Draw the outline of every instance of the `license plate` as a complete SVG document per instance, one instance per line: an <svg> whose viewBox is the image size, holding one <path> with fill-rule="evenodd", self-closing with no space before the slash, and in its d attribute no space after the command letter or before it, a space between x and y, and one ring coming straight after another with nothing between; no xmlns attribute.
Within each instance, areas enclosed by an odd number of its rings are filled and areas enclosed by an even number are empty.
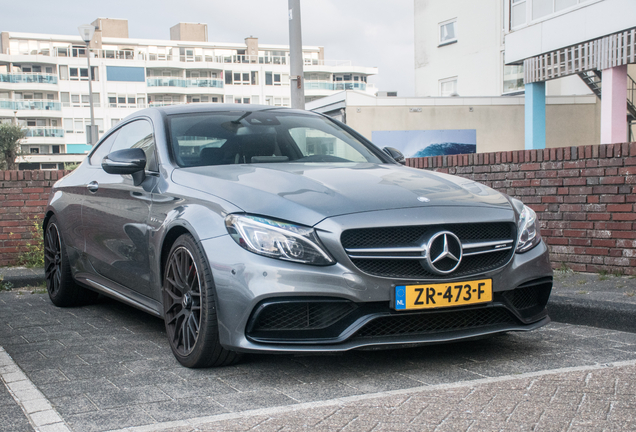
<svg viewBox="0 0 636 432"><path fill-rule="evenodd" d="M474 304L488 302L492 301L492 279L486 279L482 280L478 280L448 283L416 285L395 286L395 310L402 310L441 308Z"/></svg>

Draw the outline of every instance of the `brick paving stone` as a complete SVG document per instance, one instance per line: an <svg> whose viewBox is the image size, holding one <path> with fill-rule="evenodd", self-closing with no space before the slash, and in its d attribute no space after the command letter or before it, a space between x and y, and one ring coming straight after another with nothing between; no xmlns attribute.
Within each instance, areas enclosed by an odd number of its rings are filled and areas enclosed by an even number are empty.
<svg viewBox="0 0 636 432"><path fill-rule="evenodd" d="M617 331L554 323L530 333L510 333L476 341L383 351L358 351L328 355L248 355L241 364L225 368L192 370L179 366L169 350L162 321L114 301L105 301L85 307L67 309L55 308L45 295L0 293L0 343L74 431L96 431L148 425L163 428L162 422L203 418L233 418L200 424L171 426L174 431L213 430L434 430L565 430L575 424L588 429L596 423L609 430L634 424L636 405L636 370L628 366L592 369L545 375L541 371L567 367L585 367L611 362L636 360L636 335ZM494 379L489 383L471 384L483 378ZM382 391L380 398L364 396ZM308 409L308 402L320 406ZM332 405L319 405L337 399Z"/></svg>
<svg viewBox="0 0 636 432"><path fill-rule="evenodd" d="M636 430L636 398L607 391L610 383L633 382L636 378L636 365L619 367L608 367L587 372L567 372L557 375L546 375L532 381L524 391L514 390L512 383L529 384L526 379L471 385L467 382L462 389L437 389L433 391L422 389L407 395L391 395L371 398L364 401L340 402L335 406L335 412L328 413L320 423L304 425L311 430L325 431L340 427L344 430L381 430L404 431L412 430L459 431L569 431ZM265 422L261 414L250 430L280 430L260 428L262 424L300 426L295 420L301 417L316 419L313 408L305 408L301 410L271 414ZM578 404L554 405L547 396L555 386L563 393L577 395ZM198 425L196 430L209 431L229 430L237 420L226 420ZM492 415L493 394L500 396L509 402L500 405L496 416ZM248 425L243 420L242 426Z"/></svg>

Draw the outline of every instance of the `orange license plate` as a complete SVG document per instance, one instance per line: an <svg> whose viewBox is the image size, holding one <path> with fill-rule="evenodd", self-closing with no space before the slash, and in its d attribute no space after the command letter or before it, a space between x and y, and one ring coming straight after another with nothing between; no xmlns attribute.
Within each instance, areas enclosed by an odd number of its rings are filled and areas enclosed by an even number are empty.
<svg viewBox="0 0 636 432"><path fill-rule="evenodd" d="M395 286L395 310L403 310L442 308L492 302L492 280L490 279L468 281L449 283Z"/></svg>

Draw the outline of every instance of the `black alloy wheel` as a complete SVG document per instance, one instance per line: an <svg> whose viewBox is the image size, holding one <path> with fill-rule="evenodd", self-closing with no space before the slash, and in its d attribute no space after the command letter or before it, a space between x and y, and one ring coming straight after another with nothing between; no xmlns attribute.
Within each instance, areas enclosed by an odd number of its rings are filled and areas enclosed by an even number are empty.
<svg viewBox="0 0 636 432"><path fill-rule="evenodd" d="M58 228L56 224L50 222L47 227L44 244L45 277L49 294L55 296L59 291L61 285L62 265L61 255L62 251L61 242Z"/></svg>
<svg viewBox="0 0 636 432"><path fill-rule="evenodd" d="M204 253L200 246L190 234L182 234L173 244L164 266L163 291L163 302L164 318L169 344L177 360L183 365L190 368L231 365L240 360L241 354L227 350L221 346L219 339L216 305L214 294L214 285L210 268Z"/></svg>
<svg viewBox="0 0 636 432"><path fill-rule="evenodd" d="M98 293L92 291L79 286L72 277L71 267L69 261L66 251L66 246L60 231L56 216L52 216L48 222L44 234L44 260L45 276L47 291L51 300L56 306L65 307L76 306L93 302L98 297Z"/></svg>
<svg viewBox="0 0 636 432"><path fill-rule="evenodd" d="M164 288L165 318L171 343L180 356L186 356L190 354L197 341L201 324L201 287L198 270L191 254L185 247L181 246L173 251L167 264Z"/></svg>

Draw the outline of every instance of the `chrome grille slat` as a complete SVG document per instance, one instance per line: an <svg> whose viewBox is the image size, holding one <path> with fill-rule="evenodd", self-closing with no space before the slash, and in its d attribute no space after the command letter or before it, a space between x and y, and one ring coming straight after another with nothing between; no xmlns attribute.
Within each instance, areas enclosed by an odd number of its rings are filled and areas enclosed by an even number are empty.
<svg viewBox="0 0 636 432"><path fill-rule="evenodd" d="M516 229L513 223L482 223L478 224L459 224L374 228L347 230L341 235L341 242L348 256L359 269L366 273L381 277L416 279L438 279L471 275L499 268L508 262L513 252ZM426 254L426 245L422 240L433 233L446 230L454 233L461 240L463 257L460 266L453 272L447 275L434 274L420 264Z"/></svg>
<svg viewBox="0 0 636 432"><path fill-rule="evenodd" d="M418 247L375 248L365 248L345 249L350 258L361 259L408 259L421 260L426 250L425 245ZM503 240L499 241L481 242L468 243L462 244L463 255L468 256L486 253L496 252L502 250L507 250L512 248L513 240ZM465 251L478 248L490 248L482 251L470 252ZM418 254L416 255L405 255L407 254Z"/></svg>

